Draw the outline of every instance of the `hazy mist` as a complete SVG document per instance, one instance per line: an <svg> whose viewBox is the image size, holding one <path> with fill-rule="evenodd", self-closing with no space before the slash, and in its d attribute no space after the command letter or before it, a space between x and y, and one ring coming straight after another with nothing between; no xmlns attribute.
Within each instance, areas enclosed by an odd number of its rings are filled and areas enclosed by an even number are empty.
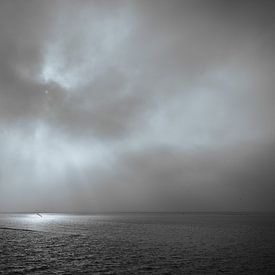
<svg viewBox="0 0 275 275"><path fill-rule="evenodd" d="M254 211L275 210L275 95L274 89L275 1L190 1L28 1L0 1L0 211L190 211L203 210Z"/></svg>

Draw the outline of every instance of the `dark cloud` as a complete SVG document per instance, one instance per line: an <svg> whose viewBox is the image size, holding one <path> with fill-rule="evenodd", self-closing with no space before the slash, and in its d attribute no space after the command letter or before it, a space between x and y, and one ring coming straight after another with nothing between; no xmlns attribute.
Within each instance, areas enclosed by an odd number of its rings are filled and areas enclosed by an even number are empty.
<svg viewBox="0 0 275 275"><path fill-rule="evenodd" d="M38 208L50 211L108 209L201 210L205 209L244 210L273 210L274 176L272 165L274 161L275 115L273 104L275 99L274 86L274 30L275 6L273 1L129 1L57 1L53 2L23 1L1 1L0 6L0 159L1 166L0 189L0 207L5 210L29 210Z"/></svg>

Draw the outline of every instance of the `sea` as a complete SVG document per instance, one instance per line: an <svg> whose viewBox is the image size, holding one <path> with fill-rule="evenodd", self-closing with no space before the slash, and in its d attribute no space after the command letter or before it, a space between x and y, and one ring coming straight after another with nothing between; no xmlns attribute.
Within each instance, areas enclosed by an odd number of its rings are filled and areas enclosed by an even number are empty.
<svg viewBox="0 0 275 275"><path fill-rule="evenodd" d="M101 214L78 214L42 213L42 217L34 213L29 214L0 214L0 274L275 274L275 214L269 213L123 213Z"/></svg>

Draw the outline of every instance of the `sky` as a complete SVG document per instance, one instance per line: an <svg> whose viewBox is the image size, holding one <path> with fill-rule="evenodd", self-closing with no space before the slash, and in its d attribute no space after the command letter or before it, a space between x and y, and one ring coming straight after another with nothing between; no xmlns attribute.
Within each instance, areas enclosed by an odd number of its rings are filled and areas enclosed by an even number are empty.
<svg viewBox="0 0 275 275"><path fill-rule="evenodd" d="M275 93L274 89L275 1L176 0L104 1L25 1L5 0L0 2L0 211L78 212L119 211L275 211Z"/></svg>

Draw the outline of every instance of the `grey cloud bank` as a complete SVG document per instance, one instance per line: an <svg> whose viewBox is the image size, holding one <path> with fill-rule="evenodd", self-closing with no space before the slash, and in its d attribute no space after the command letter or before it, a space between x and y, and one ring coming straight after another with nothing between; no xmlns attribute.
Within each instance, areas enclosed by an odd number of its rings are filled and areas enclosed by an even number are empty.
<svg viewBox="0 0 275 275"><path fill-rule="evenodd" d="M271 211L275 209L274 165L275 161L274 60L274 30L275 6L273 1L208 1L1 1L0 6L0 211L127 211L132 210L177 211L194 210Z"/></svg>

